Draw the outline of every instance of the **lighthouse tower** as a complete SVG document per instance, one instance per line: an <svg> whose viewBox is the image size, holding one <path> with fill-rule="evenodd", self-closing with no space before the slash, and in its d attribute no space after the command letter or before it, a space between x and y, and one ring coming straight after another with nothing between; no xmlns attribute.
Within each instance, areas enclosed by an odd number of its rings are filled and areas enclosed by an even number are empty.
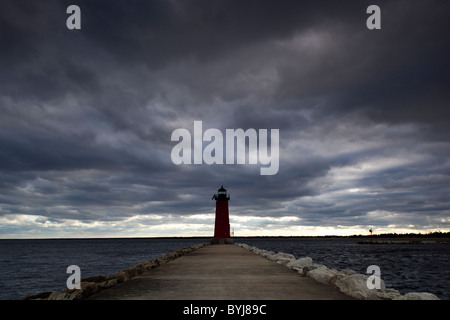
<svg viewBox="0 0 450 320"><path fill-rule="evenodd" d="M212 199L216 201L215 226L214 233L214 237L211 241L211 244L232 244L233 242L230 236L229 212L228 207L228 201L231 197L227 194L227 190L222 186L218 191L218 193L213 195Z"/></svg>

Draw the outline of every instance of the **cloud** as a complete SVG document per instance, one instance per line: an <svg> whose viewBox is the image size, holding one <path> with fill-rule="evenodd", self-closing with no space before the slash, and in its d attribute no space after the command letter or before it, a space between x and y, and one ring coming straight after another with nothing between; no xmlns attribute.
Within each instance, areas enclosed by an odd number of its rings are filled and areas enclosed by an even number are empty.
<svg viewBox="0 0 450 320"><path fill-rule="evenodd" d="M70 32L65 26L67 1L4 1L0 6L0 69L0 219L4 237L77 235L89 230L85 235L149 235L208 234L214 207L211 195L223 184L231 193L230 212L236 228L247 234L292 234L332 232L358 232L375 225L379 229L417 230L448 229L449 158L448 89L449 46L447 39L449 3L441 2L381 1L382 30L369 31L365 26L367 2L305 1L282 2L276 1L133 1L132 5L119 2L90 1L80 3L83 29ZM179 127L192 130L194 119L203 121L204 128L231 129L280 129L280 170L275 176L259 176L259 165L174 165L170 160L171 132Z"/></svg>

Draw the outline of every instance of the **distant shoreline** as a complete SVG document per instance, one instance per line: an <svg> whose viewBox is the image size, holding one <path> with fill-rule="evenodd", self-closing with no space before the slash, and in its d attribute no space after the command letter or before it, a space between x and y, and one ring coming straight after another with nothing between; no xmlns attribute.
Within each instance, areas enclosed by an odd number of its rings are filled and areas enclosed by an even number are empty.
<svg viewBox="0 0 450 320"><path fill-rule="evenodd" d="M361 235L363 234L355 235L341 236L335 235L313 236L300 236L302 235L294 236L236 236L233 238L246 238L265 239L278 238L276 239L285 238L287 239L304 238L318 239L323 238L325 239L330 238L349 238L386 239L386 238L393 239L446 239L450 240L450 232L433 232L424 234L420 233L409 233L403 234L391 233L368 235ZM63 238L6 238L0 239L0 241L15 240L97 240L120 239L128 240L145 239L200 239L210 239L213 237L203 236L169 236L165 237L103 237L83 237L77 238L73 237Z"/></svg>
<svg viewBox="0 0 450 320"><path fill-rule="evenodd" d="M450 232L435 232L426 234L416 233L401 234L393 233L379 234L369 235L360 235L362 234L357 235L341 236L336 235L314 236L239 236L234 238L366 238L370 239L383 238L399 238L410 239L425 238L429 239L431 238L436 239L434 238L443 239L450 239Z"/></svg>

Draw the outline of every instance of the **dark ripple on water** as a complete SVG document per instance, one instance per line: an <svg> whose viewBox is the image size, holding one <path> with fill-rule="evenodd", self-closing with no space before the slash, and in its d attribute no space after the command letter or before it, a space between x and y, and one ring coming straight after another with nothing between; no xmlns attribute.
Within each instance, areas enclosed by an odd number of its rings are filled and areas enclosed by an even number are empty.
<svg viewBox="0 0 450 320"><path fill-rule="evenodd" d="M99 275L110 275L148 259L157 257L168 252L210 240L202 238L168 239L75 239L41 240L0 240L0 299L18 299L45 291L59 291L65 287L67 278L66 270L68 266L74 264L80 266L82 278ZM348 268L360 273L366 273L368 265L378 265L381 270L381 276L387 286L399 290L402 294L413 291L434 293L442 299L450 299L450 275L448 265L450 254L450 244L359 245L356 239L336 238L236 238L235 242L245 243L263 249L293 254L297 258L309 256L317 263L340 270Z"/></svg>

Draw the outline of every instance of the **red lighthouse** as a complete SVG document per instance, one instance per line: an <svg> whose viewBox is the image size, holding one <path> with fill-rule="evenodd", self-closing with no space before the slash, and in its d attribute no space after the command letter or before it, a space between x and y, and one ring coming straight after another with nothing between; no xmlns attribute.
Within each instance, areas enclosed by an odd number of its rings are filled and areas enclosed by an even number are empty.
<svg viewBox="0 0 450 320"><path fill-rule="evenodd" d="M211 242L211 244L232 244L233 242L230 236L229 212L228 207L228 201L231 197L227 194L227 190L222 186L218 191L218 193L213 195L212 199L216 200L216 207L215 222L214 237Z"/></svg>

